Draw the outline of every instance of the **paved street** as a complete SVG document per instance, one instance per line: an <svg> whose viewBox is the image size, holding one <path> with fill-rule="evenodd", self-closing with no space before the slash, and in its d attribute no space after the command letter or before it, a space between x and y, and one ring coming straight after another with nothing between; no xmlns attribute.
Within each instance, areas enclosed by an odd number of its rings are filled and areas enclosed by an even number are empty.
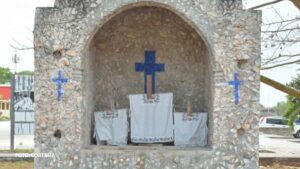
<svg viewBox="0 0 300 169"><path fill-rule="evenodd" d="M6 121L4 122L0 122L0 150L5 150L10 149L10 122L6 122ZM15 138L15 148L18 149L32 149L34 146L34 136L32 135L16 135Z"/></svg>
<svg viewBox="0 0 300 169"><path fill-rule="evenodd" d="M300 139L296 139L292 137L288 137L273 135L265 135L260 133L259 142L260 140L260 157L280 157L284 158L295 157L300 157Z"/></svg>

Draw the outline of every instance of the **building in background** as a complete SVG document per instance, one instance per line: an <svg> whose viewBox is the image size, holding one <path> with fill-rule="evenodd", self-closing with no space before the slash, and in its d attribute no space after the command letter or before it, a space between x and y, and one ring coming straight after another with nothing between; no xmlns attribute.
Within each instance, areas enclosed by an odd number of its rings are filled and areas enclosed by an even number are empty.
<svg viewBox="0 0 300 169"><path fill-rule="evenodd" d="M10 108L11 92L11 86L9 85L0 85L0 115L8 117L10 117Z"/></svg>
<svg viewBox="0 0 300 169"><path fill-rule="evenodd" d="M261 109L260 113L260 117L273 116L278 116L282 115L273 108L264 108L262 109Z"/></svg>
<svg viewBox="0 0 300 169"><path fill-rule="evenodd" d="M14 88L14 100L13 98L14 104L14 119L15 129L14 134L17 135L32 135L34 132L34 78L33 76L23 75L15 75Z"/></svg>

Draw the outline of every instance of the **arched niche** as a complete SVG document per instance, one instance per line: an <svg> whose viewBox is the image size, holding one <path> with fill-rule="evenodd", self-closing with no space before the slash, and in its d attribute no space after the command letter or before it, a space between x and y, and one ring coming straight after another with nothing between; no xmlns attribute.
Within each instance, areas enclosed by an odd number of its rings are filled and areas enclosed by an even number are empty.
<svg viewBox="0 0 300 169"><path fill-rule="evenodd" d="M127 95L132 94L144 93L144 82L143 73L135 72L134 66L135 62L144 62L144 53L147 49L156 51L156 63L165 63L165 72L156 74L156 89L158 93L172 92L174 95L174 104L175 110L179 112L186 111L186 103L189 97L192 104L193 111L198 112L208 112L209 116L209 144L211 144L212 128L212 88L213 84L212 77L212 57L209 47L197 30L181 17L172 11L164 7L147 5L148 6L134 6L118 13L111 17L99 28L91 39L89 44L86 48L85 67L86 74L85 79L86 101L85 108L87 115L87 121L93 122L93 112L98 111L111 110L110 101L113 100L116 104L116 108L129 108ZM93 125L89 125L93 134Z"/></svg>

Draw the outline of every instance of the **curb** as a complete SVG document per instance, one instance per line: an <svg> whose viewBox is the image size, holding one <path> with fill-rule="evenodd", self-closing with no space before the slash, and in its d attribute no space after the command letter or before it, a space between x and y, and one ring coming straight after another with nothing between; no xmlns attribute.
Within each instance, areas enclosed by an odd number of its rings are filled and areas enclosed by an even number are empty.
<svg viewBox="0 0 300 169"><path fill-rule="evenodd" d="M32 157L21 157L23 158L17 157L0 157L0 161L34 161L34 158Z"/></svg>
<svg viewBox="0 0 300 169"><path fill-rule="evenodd" d="M270 162L286 162L284 161L289 162L299 162L300 164L300 157L260 157L259 160L261 162L267 161Z"/></svg>

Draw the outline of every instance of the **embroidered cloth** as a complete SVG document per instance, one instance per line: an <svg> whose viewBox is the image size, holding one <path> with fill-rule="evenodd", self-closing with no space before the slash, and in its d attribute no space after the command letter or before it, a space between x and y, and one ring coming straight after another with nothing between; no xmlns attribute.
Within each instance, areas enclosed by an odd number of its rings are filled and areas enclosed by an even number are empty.
<svg viewBox="0 0 300 169"><path fill-rule="evenodd" d="M131 120L131 141L135 143L159 143L170 142L174 141L173 134L173 119L172 115L173 95L172 93L163 93L159 94L154 94L154 100L148 100L146 94L129 95L130 104Z"/></svg>
<svg viewBox="0 0 300 169"><path fill-rule="evenodd" d="M207 113L194 113L190 116L186 113L179 112L175 112L174 115L174 128L175 146L205 146L207 143L207 135L208 131L207 122Z"/></svg>
<svg viewBox="0 0 300 169"><path fill-rule="evenodd" d="M101 145L102 142L106 141L108 145L125 145L127 144L128 132L127 111L126 109L119 109L112 113L110 112L96 112L94 113L95 119L95 125L94 136L96 139L98 145Z"/></svg>

